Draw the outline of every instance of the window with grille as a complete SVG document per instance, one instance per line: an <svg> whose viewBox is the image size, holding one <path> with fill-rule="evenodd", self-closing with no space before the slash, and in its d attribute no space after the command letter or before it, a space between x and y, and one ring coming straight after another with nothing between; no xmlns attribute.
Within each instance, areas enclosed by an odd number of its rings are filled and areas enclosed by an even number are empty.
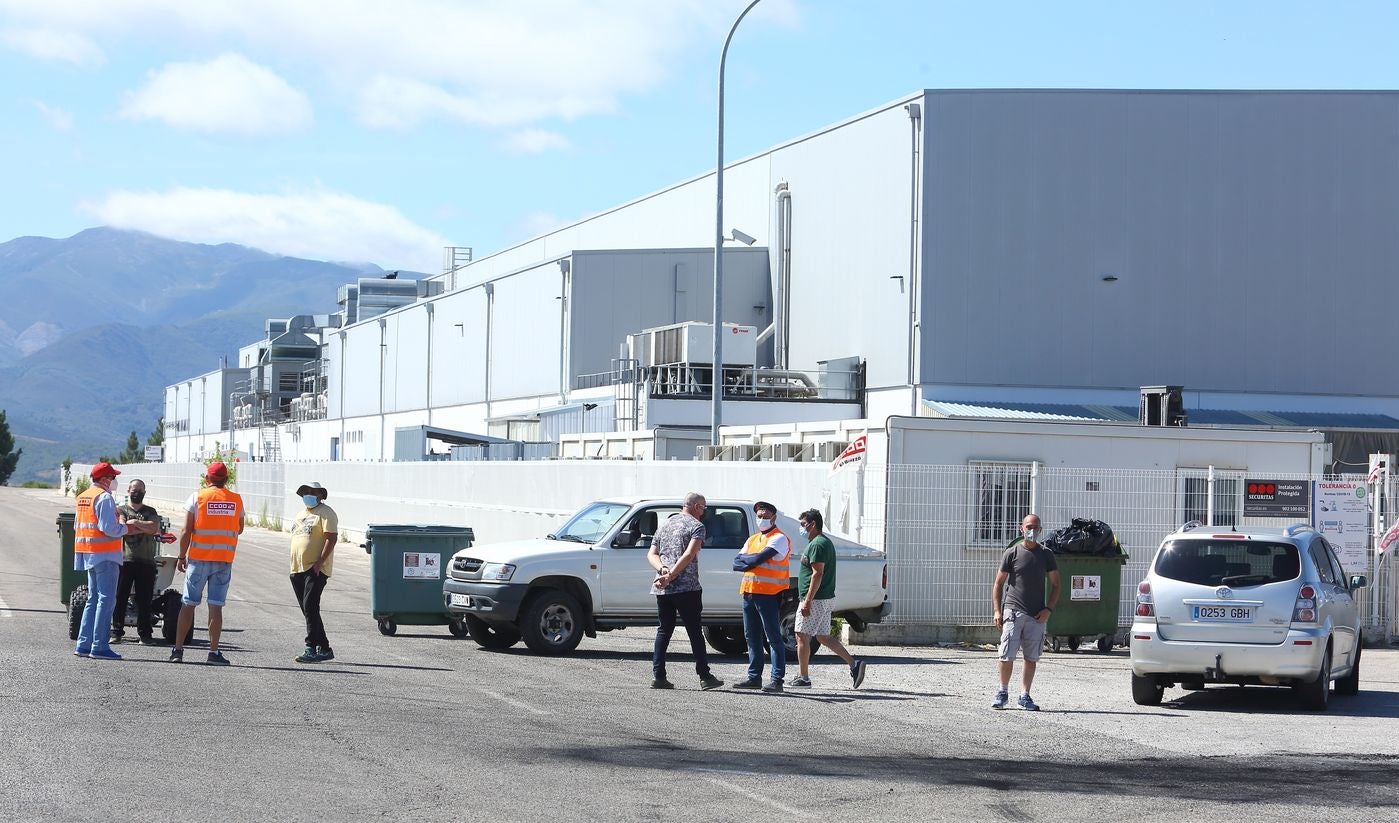
<svg viewBox="0 0 1399 823"><path fill-rule="evenodd" d="M1238 478L1223 478L1216 476L1214 483L1214 517L1212 525L1236 526L1242 521L1241 482ZM1209 481L1207 477L1185 477L1182 498L1182 522L1197 521L1208 524Z"/></svg>
<svg viewBox="0 0 1399 823"><path fill-rule="evenodd" d="M969 464L974 527L973 538L976 543L1003 546L1019 535L1019 523L1029 511L1031 495L1031 463L1010 463L974 462Z"/></svg>

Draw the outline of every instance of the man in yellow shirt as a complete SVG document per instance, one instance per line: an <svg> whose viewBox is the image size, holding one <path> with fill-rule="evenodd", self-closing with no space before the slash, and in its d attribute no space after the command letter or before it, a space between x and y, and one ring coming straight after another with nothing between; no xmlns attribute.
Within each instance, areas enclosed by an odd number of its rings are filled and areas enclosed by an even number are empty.
<svg viewBox="0 0 1399 823"><path fill-rule="evenodd" d="M338 539L338 519L336 514L325 502L329 492L319 483L312 482L299 487L297 492L306 508L294 521L291 532L290 561L290 581L307 626L306 649L294 660L299 663L315 663L332 660L335 656L326 635L320 612L321 596L331 574L334 548Z"/></svg>

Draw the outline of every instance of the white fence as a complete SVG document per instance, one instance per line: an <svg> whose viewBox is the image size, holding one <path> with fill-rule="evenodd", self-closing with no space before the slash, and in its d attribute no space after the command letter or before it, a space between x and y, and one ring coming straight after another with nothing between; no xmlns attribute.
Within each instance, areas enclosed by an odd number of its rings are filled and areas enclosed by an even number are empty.
<svg viewBox="0 0 1399 823"><path fill-rule="evenodd" d="M883 532L883 547L888 555L893 624L947 626L991 625L990 589L1000 559L1025 513L1035 511L1049 530L1069 525L1072 518L1094 518L1110 525L1130 558L1122 571L1119 599L1119 626L1129 626L1137 587L1161 539L1187 521L1196 519L1218 525L1279 526L1307 519L1243 517L1244 472L1187 469L1123 470L1048 467L1030 464L984 462L961 466L899 465L868 468L864 486L864 511L884 522L867 519L865 533ZM1368 550L1348 573L1369 575L1372 585L1359 595L1367 626L1384 631L1393 630L1396 601L1392 558L1378 564ZM1342 478L1301 475L1269 475L1272 480L1345 479L1364 482L1364 475ZM1373 539L1366 530L1366 546Z"/></svg>
<svg viewBox="0 0 1399 823"><path fill-rule="evenodd" d="M1144 470L1053 468L1032 464L981 462L964 465L873 465L831 476L825 464L788 462L622 461L457 462L238 463L236 484L252 523L279 528L302 508L295 488L313 480L326 486L347 540L358 540L370 523L427 523L473 526L479 541L500 541L547 533L580 505L599 497L678 496L694 489L714 499L770 500L788 514L815 507L826 513L828 529L888 552L892 624L911 626L990 626L990 585L1000 557L1026 512L1036 511L1050 530L1081 516L1109 523L1129 556L1119 588L1119 624L1129 626L1136 586L1161 538L1192 518L1224 525L1285 525L1293 520L1243 517L1243 472L1186 469ZM123 465L123 481L139 477L147 483L149 500L169 516L198 486L201 463ZM1367 551L1363 567L1346 570L1369 575L1372 585L1360 595L1368 627L1391 633L1395 627L1397 582L1392 556L1378 565ZM1322 480L1305 474L1271 479ZM74 477L89 469L74 464Z"/></svg>

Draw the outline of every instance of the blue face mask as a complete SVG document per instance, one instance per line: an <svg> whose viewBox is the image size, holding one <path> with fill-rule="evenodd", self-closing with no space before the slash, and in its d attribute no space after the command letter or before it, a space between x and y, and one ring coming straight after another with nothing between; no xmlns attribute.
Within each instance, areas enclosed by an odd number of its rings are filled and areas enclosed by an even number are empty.
<svg viewBox="0 0 1399 823"><path fill-rule="evenodd" d="M315 495L302 495L302 499L307 508L313 508L319 504L319 498Z"/></svg>

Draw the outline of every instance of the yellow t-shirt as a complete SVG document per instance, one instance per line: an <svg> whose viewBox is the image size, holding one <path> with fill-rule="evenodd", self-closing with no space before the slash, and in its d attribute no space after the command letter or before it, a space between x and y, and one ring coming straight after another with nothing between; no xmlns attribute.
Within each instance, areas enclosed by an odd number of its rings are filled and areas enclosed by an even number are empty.
<svg viewBox="0 0 1399 823"><path fill-rule="evenodd" d="M323 502L312 508L306 510L294 520L291 532L290 570L292 574L308 571L323 551L327 534L338 534L338 518L334 510ZM334 553L333 549L322 565L319 571L327 576L331 575Z"/></svg>

